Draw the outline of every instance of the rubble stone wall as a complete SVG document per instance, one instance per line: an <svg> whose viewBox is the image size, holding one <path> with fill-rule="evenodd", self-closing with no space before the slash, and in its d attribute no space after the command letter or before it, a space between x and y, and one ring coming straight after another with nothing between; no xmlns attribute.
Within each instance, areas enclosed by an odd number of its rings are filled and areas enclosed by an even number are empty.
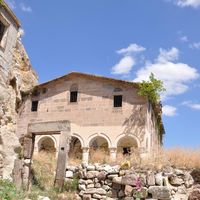
<svg viewBox="0 0 200 200"><path fill-rule="evenodd" d="M78 179L78 191L79 199L86 200L104 199L111 200L113 199L122 200L147 199L152 200L188 200L200 199L200 189L198 189L199 185L198 184L200 180L200 170L184 170L176 169L171 167L167 167L161 170L145 170L137 169L139 170L130 169L128 170L124 169L120 169L120 166L116 165L116 166L93 164L95 165L87 165L83 164L78 167L68 166L66 172L66 182L76 178Z"/></svg>

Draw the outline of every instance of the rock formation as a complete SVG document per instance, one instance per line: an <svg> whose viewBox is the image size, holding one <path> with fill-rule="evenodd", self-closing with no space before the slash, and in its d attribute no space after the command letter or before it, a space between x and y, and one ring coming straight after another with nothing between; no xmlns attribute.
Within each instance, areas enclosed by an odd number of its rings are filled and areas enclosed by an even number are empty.
<svg viewBox="0 0 200 200"><path fill-rule="evenodd" d="M22 94L25 93L31 89L37 84L38 78L35 72L32 68L30 63L29 58L23 45L21 41L21 30L19 32L15 48L14 47L11 65L6 69L0 67L0 177L5 178L11 178L12 168L13 170L14 161L17 156L17 152L20 148L19 140L16 135L16 120L18 109L22 101Z"/></svg>

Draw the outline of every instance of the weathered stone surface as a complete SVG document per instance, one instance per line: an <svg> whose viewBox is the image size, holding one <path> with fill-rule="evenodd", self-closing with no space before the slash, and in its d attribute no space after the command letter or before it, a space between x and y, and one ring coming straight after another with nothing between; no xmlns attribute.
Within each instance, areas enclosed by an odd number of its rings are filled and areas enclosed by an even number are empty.
<svg viewBox="0 0 200 200"><path fill-rule="evenodd" d="M128 196L132 196L133 192L133 187L129 185L126 185L125 188L125 195Z"/></svg>
<svg viewBox="0 0 200 200"><path fill-rule="evenodd" d="M96 199L102 199L102 196L98 194L93 194L92 197Z"/></svg>
<svg viewBox="0 0 200 200"><path fill-rule="evenodd" d="M83 200L91 200L92 199L90 194L83 194Z"/></svg>
<svg viewBox="0 0 200 200"><path fill-rule="evenodd" d="M189 188L194 184L194 180L190 174L191 173L186 172L184 178L185 182L185 186L188 188Z"/></svg>
<svg viewBox="0 0 200 200"><path fill-rule="evenodd" d="M73 178L73 172L71 171L66 171L65 177L68 178Z"/></svg>
<svg viewBox="0 0 200 200"><path fill-rule="evenodd" d="M20 146L19 140L16 133L17 114L20 111L19 106L22 102L22 98L21 93L26 92L31 89L37 84L37 76L33 70L31 66L26 52L21 42L21 31L17 27L12 20L12 17L5 15L9 23L8 30L7 40L4 51L0 50L0 152L3 156L3 168L1 171L1 177L7 179L12 179L12 171L14 167L14 162L17 157L17 154L20 155L20 152L16 151ZM0 12L2 12L1 8Z"/></svg>
<svg viewBox="0 0 200 200"><path fill-rule="evenodd" d="M105 180L106 178L106 174L107 176L106 172L102 171L100 172L99 172L97 176L98 180Z"/></svg>
<svg viewBox="0 0 200 200"><path fill-rule="evenodd" d="M148 190L148 191L152 196L152 197L156 199L169 200L171 199L171 189L169 187L163 186L150 186Z"/></svg>
<svg viewBox="0 0 200 200"><path fill-rule="evenodd" d="M184 180L180 177L176 176L170 176L169 179L170 184L172 185L179 186L183 184L184 184Z"/></svg>
<svg viewBox="0 0 200 200"><path fill-rule="evenodd" d="M88 171L95 171L95 166L93 165L88 165L87 168Z"/></svg>
<svg viewBox="0 0 200 200"><path fill-rule="evenodd" d="M90 189L85 189L87 190L83 193L88 194L95 194L106 195L106 191L104 189L100 188L88 188Z"/></svg>
<svg viewBox="0 0 200 200"><path fill-rule="evenodd" d="M195 183L200 183L200 169L195 169L191 172L191 176L193 177Z"/></svg>
<svg viewBox="0 0 200 200"><path fill-rule="evenodd" d="M124 185L127 185L136 186L137 182L139 177L137 175L133 174L128 174L130 175L126 175L122 177L115 177L113 178L113 182L116 183Z"/></svg>
<svg viewBox="0 0 200 200"><path fill-rule="evenodd" d="M80 184L79 183L78 189L81 190L85 191L86 189L86 185Z"/></svg>
<svg viewBox="0 0 200 200"><path fill-rule="evenodd" d="M155 175L155 181L156 185L163 186L163 179L162 172L158 173Z"/></svg>
<svg viewBox="0 0 200 200"><path fill-rule="evenodd" d="M200 198L200 185L196 185L193 189L189 195L189 196L188 200L199 200Z"/></svg>
<svg viewBox="0 0 200 200"><path fill-rule="evenodd" d="M97 171L88 171L86 175L87 180L88 179L91 179L97 177L99 172Z"/></svg>
<svg viewBox="0 0 200 200"><path fill-rule="evenodd" d="M147 175L147 184L150 186L154 186L155 184L155 176L154 172L149 172Z"/></svg>

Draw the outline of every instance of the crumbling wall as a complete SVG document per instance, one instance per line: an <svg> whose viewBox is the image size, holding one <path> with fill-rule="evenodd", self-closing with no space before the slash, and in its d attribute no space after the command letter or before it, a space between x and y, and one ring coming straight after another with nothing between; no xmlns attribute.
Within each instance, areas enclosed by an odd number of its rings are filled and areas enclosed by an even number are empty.
<svg viewBox="0 0 200 200"><path fill-rule="evenodd" d="M169 167L164 168L159 170L153 169L120 169L120 165L112 166L107 164L101 165L97 164L89 165L82 164L82 166L75 167L73 166L68 166L66 172L66 180L69 181L73 180L75 177L78 178L78 191L79 199L87 200L98 199L115 200L113 199L124 200L132 200L139 199L143 200L147 199L164 200L184 200L188 199L191 200L200 199L200 189L199 185L200 179L200 170L186 170Z"/></svg>
<svg viewBox="0 0 200 200"><path fill-rule="evenodd" d="M14 160L16 159L17 155L16 153L19 149L20 145L18 137L16 135L16 119L19 107L22 102L22 93L25 93L35 86L38 82L38 78L36 74L32 68L27 54L23 45L21 41L21 30L19 32L15 48L14 47L12 61L8 68L1 68L1 74L3 74L0 79L0 177L5 178L11 178L11 175L14 164Z"/></svg>

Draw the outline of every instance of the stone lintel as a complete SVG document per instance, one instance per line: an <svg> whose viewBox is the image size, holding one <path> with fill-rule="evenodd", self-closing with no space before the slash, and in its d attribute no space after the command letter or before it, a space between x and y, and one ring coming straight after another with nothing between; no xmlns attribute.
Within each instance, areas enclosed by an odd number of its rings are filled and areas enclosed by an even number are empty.
<svg viewBox="0 0 200 200"><path fill-rule="evenodd" d="M32 123L28 125L28 131L29 133L33 133L37 134L38 133L55 132L68 131L69 133L70 129L70 122L66 120L62 120L64 121L47 122L33 123Z"/></svg>

